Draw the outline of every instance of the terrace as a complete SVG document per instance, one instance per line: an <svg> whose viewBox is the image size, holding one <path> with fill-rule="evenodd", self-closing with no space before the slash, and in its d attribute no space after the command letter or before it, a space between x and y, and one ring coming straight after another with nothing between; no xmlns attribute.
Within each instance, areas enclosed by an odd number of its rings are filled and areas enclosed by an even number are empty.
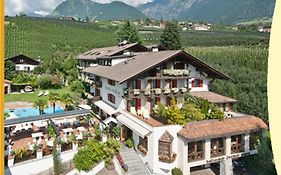
<svg viewBox="0 0 281 175"><path fill-rule="evenodd" d="M14 163L17 163L36 158L39 159L52 153L52 150L55 134L58 138L59 142L59 151L63 152L74 149L73 150L77 149L78 145L82 145L83 140L88 139L88 137L92 137L92 133L96 130L92 127L92 124L84 114L57 117L63 114L56 114L53 119L50 115L43 115L40 119L32 117L28 118L24 118L12 119L5 123L5 160L9 159L14 156ZM51 128L54 128L54 133L50 132Z"/></svg>

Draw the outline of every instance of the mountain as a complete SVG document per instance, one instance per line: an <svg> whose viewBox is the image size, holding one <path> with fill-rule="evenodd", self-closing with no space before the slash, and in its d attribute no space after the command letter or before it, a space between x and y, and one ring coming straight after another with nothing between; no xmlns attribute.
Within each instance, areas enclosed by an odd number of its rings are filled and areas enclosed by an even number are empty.
<svg viewBox="0 0 281 175"><path fill-rule="evenodd" d="M155 0L139 6L137 8L150 18L163 19L191 20L199 20L213 22L217 23L221 22L226 23L235 23L256 18L269 17L271 18L273 14L275 4L275 0Z"/></svg>
<svg viewBox="0 0 281 175"><path fill-rule="evenodd" d="M70 16L85 19L86 17L104 20L107 19L143 19L147 17L141 12L135 8L124 3L123 2L115 1L111 3L107 3L105 4L94 2L90 0L66 0L55 8L55 9L50 15L50 16L55 17L61 17Z"/></svg>

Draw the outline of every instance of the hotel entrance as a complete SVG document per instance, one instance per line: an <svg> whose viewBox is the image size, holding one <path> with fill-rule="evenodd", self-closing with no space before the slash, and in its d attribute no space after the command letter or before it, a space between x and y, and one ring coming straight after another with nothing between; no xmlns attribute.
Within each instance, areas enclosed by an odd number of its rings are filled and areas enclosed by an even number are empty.
<svg viewBox="0 0 281 175"><path fill-rule="evenodd" d="M121 132L120 141L122 142L127 140L130 139L128 138L133 139L133 131L124 125L122 125L121 128Z"/></svg>

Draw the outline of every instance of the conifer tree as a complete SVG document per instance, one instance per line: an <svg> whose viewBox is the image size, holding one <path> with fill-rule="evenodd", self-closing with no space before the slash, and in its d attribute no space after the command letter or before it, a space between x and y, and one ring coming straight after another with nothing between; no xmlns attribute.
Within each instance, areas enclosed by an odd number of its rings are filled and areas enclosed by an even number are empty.
<svg viewBox="0 0 281 175"><path fill-rule="evenodd" d="M177 23L173 22L167 22L164 30L162 34L161 35L160 40L160 44L169 49L174 50L182 49L182 45L180 39L179 28Z"/></svg>
<svg viewBox="0 0 281 175"><path fill-rule="evenodd" d="M138 34L138 32L136 28L131 22L127 20L128 21L125 21L123 25L120 26L117 32L117 34L118 38L121 42L125 40L129 42L130 43L139 42L140 44L141 40Z"/></svg>

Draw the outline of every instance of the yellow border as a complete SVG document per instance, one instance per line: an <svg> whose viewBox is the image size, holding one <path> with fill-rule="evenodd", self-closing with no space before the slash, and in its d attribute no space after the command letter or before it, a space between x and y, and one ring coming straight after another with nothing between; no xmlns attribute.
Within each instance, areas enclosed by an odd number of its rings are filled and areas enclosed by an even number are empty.
<svg viewBox="0 0 281 175"><path fill-rule="evenodd" d="M0 140L1 138L0 145L0 174L4 174L4 134L3 130L4 126L4 0L0 0L0 67L0 109L1 113L0 118Z"/></svg>
<svg viewBox="0 0 281 175"><path fill-rule="evenodd" d="M281 96L280 89L280 80L281 70L280 68L281 64L280 59L281 51L280 46L281 42L281 22L280 24L281 18L281 4L280 0L276 0L275 9L273 18L272 29L270 40L269 56L268 65L268 98L269 120L270 126L272 145L276 169L279 175L281 174L281 139L280 135L281 131L281 113L280 108L281 110L280 103Z"/></svg>

